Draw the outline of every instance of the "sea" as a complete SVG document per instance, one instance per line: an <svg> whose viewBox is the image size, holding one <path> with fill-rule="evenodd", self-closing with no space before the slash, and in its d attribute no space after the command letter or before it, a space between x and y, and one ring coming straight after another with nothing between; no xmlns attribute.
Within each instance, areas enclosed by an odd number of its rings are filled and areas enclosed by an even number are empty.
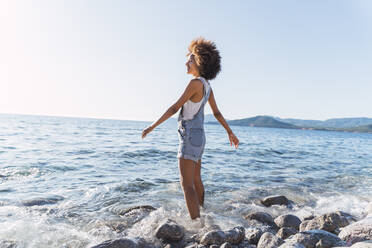
<svg viewBox="0 0 372 248"><path fill-rule="evenodd" d="M109 239L141 237L155 243L154 232L157 224L166 219L172 219L191 232L197 232L194 222L190 220L181 186L177 156L178 142L176 119L171 119L160 125L144 139L140 138L142 130L152 122L120 120L1 114L0 117L0 243L12 242L18 247L91 247ZM201 174L205 190L205 207L200 211L206 225L218 225L222 229L228 229L239 225L250 228L243 216L253 211L266 211L274 217L284 213L296 214L299 218L340 210L359 218L364 217L364 209L372 199L372 134L345 132L267 128L236 126L231 127L240 141L238 149L230 146L227 134L221 125L205 124L207 142L202 160ZM122 214L127 208L149 205L156 209L141 219L128 221ZM271 195L283 195L295 203L291 208L277 205L268 208L260 204L260 199Z"/></svg>

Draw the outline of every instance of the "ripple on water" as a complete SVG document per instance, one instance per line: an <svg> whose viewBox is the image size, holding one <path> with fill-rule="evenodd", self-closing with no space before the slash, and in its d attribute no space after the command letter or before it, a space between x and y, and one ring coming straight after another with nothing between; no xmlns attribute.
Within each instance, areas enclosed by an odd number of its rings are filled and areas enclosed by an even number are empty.
<svg viewBox="0 0 372 248"><path fill-rule="evenodd" d="M255 159L251 159L251 162L254 163L259 163L268 164L272 164L277 163L275 161L263 160Z"/></svg>
<svg viewBox="0 0 372 248"><path fill-rule="evenodd" d="M30 177L36 177L42 175L43 173L39 168L35 167L23 168L18 168L10 167L5 169L1 172L4 173L0 175L0 178L4 180L14 180L18 179L19 180Z"/></svg>
<svg viewBox="0 0 372 248"><path fill-rule="evenodd" d="M103 135L101 136L108 135L108 133L104 132L97 132L94 134L99 135Z"/></svg>
<svg viewBox="0 0 372 248"><path fill-rule="evenodd" d="M0 193L7 193L13 192L17 191L11 188L2 188L4 189L0 189Z"/></svg>
<svg viewBox="0 0 372 248"><path fill-rule="evenodd" d="M95 151L87 149L79 149L81 150L73 151L68 151L67 154L70 155L83 155L95 153Z"/></svg>
<svg viewBox="0 0 372 248"><path fill-rule="evenodd" d="M13 146L4 146L1 148L8 150L14 150L17 148Z"/></svg>
<svg viewBox="0 0 372 248"><path fill-rule="evenodd" d="M284 154L285 153L277 150L271 149L267 149L265 150L269 153L272 153L280 155Z"/></svg>
<svg viewBox="0 0 372 248"><path fill-rule="evenodd" d="M126 192L142 192L150 189L155 186L157 185L149 181L144 180L140 178L138 178L133 181L130 182L123 185L120 185L114 188L115 191Z"/></svg>
<svg viewBox="0 0 372 248"><path fill-rule="evenodd" d="M173 181L162 178L158 178L154 179L155 184L156 183L163 184L173 183L171 182Z"/></svg>
<svg viewBox="0 0 372 248"><path fill-rule="evenodd" d="M76 167L65 165L52 165L47 168L52 172L57 171L67 172L65 171L75 171L79 169Z"/></svg>
<svg viewBox="0 0 372 248"><path fill-rule="evenodd" d="M64 197L56 195L56 196L39 197L25 200L22 201L23 206L39 206L49 204L54 204L60 201L64 200Z"/></svg>
<svg viewBox="0 0 372 248"><path fill-rule="evenodd" d="M146 159L157 158L175 158L177 153L176 151L165 151L157 149L145 149L143 150L139 150L132 152L125 152L120 154L119 157L122 158L142 158Z"/></svg>

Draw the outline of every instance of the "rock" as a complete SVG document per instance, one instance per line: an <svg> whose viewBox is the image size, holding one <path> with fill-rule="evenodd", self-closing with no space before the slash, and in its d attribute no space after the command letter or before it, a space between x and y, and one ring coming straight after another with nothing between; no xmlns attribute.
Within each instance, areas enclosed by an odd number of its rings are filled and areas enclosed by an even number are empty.
<svg viewBox="0 0 372 248"><path fill-rule="evenodd" d="M156 233L156 237L165 241L169 242L176 241L181 241L184 236L184 228L179 225L172 220L168 219L163 222L163 223L159 225L155 233Z"/></svg>
<svg viewBox="0 0 372 248"><path fill-rule="evenodd" d="M355 222L343 228L342 229L338 236L349 244L353 244L357 242L368 240L372 240L372 217L368 217L366 218L361 220L357 222Z"/></svg>
<svg viewBox="0 0 372 248"><path fill-rule="evenodd" d="M260 229L256 228L254 229L248 229L246 232L246 238L250 244L252 244L257 245L259 240L263 233L264 232Z"/></svg>
<svg viewBox="0 0 372 248"><path fill-rule="evenodd" d="M287 242L279 246L279 248L307 248L301 244L297 243L296 243Z"/></svg>
<svg viewBox="0 0 372 248"><path fill-rule="evenodd" d="M343 246L347 244L339 238L339 237L332 233L322 230L311 230L309 231L300 232L287 239L286 242L288 244L301 244L307 248L311 248L316 247L317 243L318 245L325 244L333 246ZM320 243L318 242L322 240Z"/></svg>
<svg viewBox="0 0 372 248"><path fill-rule="evenodd" d="M190 243L186 244L185 248L197 248L198 247L198 243L196 242L192 242L194 243Z"/></svg>
<svg viewBox="0 0 372 248"><path fill-rule="evenodd" d="M276 227L274 220L270 214L263 212L253 212L243 217L247 220L256 220L262 223L263 223L267 224L271 226L275 226Z"/></svg>
<svg viewBox="0 0 372 248"><path fill-rule="evenodd" d="M140 206L136 206L123 210L118 213L120 215L126 215L132 212L139 212L137 211L145 212L143 211L147 212L151 212L157 209L149 205L142 205Z"/></svg>
<svg viewBox="0 0 372 248"><path fill-rule="evenodd" d="M201 229L198 233L193 235L191 238L192 238L196 241L200 243L201 238L207 233L210 231L216 230L220 230L221 229L220 226L216 225L212 225L210 226L206 226Z"/></svg>
<svg viewBox="0 0 372 248"><path fill-rule="evenodd" d="M126 229L132 226L136 223L140 221L149 215L150 212L155 210L156 209L151 206L146 205L142 206L137 206L125 209L123 211L122 206L118 206L110 207L110 211L114 212L122 217L120 223L115 223L109 224L111 228L118 232L122 232Z"/></svg>
<svg viewBox="0 0 372 248"><path fill-rule="evenodd" d="M241 242L238 246L238 248L253 248L253 247L249 242L248 240L243 240L243 242Z"/></svg>
<svg viewBox="0 0 372 248"><path fill-rule="evenodd" d="M299 231L303 232L301 231L307 231L305 230L306 228L306 227L310 220L306 220L302 221L299 227Z"/></svg>
<svg viewBox="0 0 372 248"><path fill-rule="evenodd" d="M137 247L140 248L150 248L154 246L150 243L147 243L149 242L145 239L141 237L138 237L133 240L137 243Z"/></svg>
<svg viewBox="0 0 372 248"><path fill-rule="evenodd" d="M265 232L261 237L258 243L257 248L272 248L277 247L283 243L284 241L280 238L269 232Z"/></svg>
<svg viewBox="0 0 372 248"><path fill-rule="evenodd" d="M244 240L245 236L245 228L241 226L237 226L232 229L225 232L226 237L226 241L230 244L231 244L235 245L240 243Z"/></svg>
<svg viewBox="0 0 372 248"><path fill-rule="evenodd" d="M201 244L199 244L197 248L207 248L209 247Z"/></svg>
<svg viewBox="0 0 372 248"><path fill-rule="evenodd" d="M227 231L215 230L210 231L204 234L200 240L200 243L206 245L211 245L213 244L220 245L226 242L230 243L231 244L238 244L242 242L244 240L245 236L245 231L244 227L240 226L237 226Z"/></svg>
<svg viewBox="0 0 372 248"><path fill-rule="evenodd" d="M358 242L352 245L351 248L372 248L372 240L370 240L366 241Z"/></svg>
<svg viewBox="0 0 372 248"><path fill-rule="evenodd" d="M10 240L0 240L0 247L3 248L17 248L20 246L18 246L16 241Z"/></svg>
<svg viewBox="0 0 372 248"><path fill-rule="evenodd" d="M227 242L231 245L236 245L240 243L244 240L245 236L245 231L244 227L240 226L237 226L227 231L215 230L210 231L203 235L201 239L200 238L200 243L204 245L214 245L212 244L218 245L222 245L222 244Z"/></svg>
<svg viewBox="0 0 372 248"><path fill-rule="evenodd" d="M175 241L168 243L163 243L163 246L161 247L166 248L183 248L188 245L182 240L180 241Z"/></svg>
<svg viewBox="0 0 372 248"><path fill-rule="evenodd" d="M220 247L221 248L232 248L232 245L228 242L223 243Z"/></svg>
<svg viewBox="0 0 372 248"><path fill-rule="evenodd" d="M303 218L304 222L306 220L310 220L315 218L315 216L314 215L310 215Z"/></svg>
<svg viewBox="0 0 372 248"><path fill-rule="evenodd" d="M138 247L137 243L132 240L124 238L120 238L122 239L108 240L102 243L92 247L90 248L136 248Z"/></svg>
<svg viewBox="0 0 372 248"><path fill-rule="evenodd" d="M162 245L161 247L166 248L183 248L187 247L192 248L190 247L196 248L198 245L198 243L194 238L190 237L186 237L186 233L184 237L184 238L178 241L171 240L162 238L160 241L161 241ZM152 244L152 247L150 244L150 247L147 246L143 247L139 247L142 248L154 248Z"/></svg>
<svg viewBox="0 0 372 248"><path fill-rule="evenodd" d="M273 196L270 196L265 198L260 201L264 206L269 207L273 205L284 205L288 206L291 203L285 196L281 195L277 195Z"/></svg>
<svg viewBox="0 0 372 248"><path fill-rule="evenodd" d="M285 227L293 228L294 229L299 230L299 227L301 223L301 221L297 216L289 214L283 214L285 215L281 215L276 218L275 219L274 221L276 225L280 228Z"/></svg>
<svg viewBox="0 0 372 248"><path fill-rule="evenodd" d="M316 243L315 248L329 248L333 247L333 245L332 241L325 239L321 239Z"/></svg>
<svg viewBox="0 0 372 248"><path fill-rule="evenodd" d="M351 220L351 216L350 215L340 211L336 211L338 212L324 214L313 219L308 221L305 226L301 226L301 231L305 231L317 229L327 231L336 234L340 233L339 232L339 228L349 225L349 220Z"/></svg>
<svg viewBox="0 0 372 248"><path fill-rule="evenodd" d="M289 227L284 227L280 229L279 230L276 235L282 239L286 239L292 235L296 234L297 232L298 231L294 229Z"/></svg>
<svg viewBox="0 0 372 248"><path fill-rule="evenodd" d="M190 242L190 244L194 243L198 243L198 242L194 237L194 236L195 235L191 236L186 237L186 231L185 233L185 238L184 236L183 240L185 243L185 245L188 245Z"/></svg>
<svg viewBox="0 0 372 248"><path fill-rule="evenodd" d="M220 245L224 243L226 239L226 233L220 230L214 230L208 232L201 238L200 243L204 245L211 245L213 244Z"/></svg>

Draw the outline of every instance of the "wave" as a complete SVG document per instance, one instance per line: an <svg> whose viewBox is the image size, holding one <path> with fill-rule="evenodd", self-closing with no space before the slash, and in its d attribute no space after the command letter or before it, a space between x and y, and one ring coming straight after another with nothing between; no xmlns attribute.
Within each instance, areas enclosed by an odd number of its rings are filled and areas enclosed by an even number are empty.
<svg viewBox="0 0 372 248"><path fill-rule="evenodd" d="M139 158L155 158L160 159L165 158L169 159L170 158L176 158L177 153L176 149L175 151L170 151L155 149L142 149L140 150L135 151L119 152L106 152L106 154L108 154L121 158L126 158L130 159Z"/></svg>
<svg viewBox="0 0 372 248"><path fill-rule="evenodd" d="M45 197L41 197L33 198L21 201L24 206L39 206L49 204L54 204L60 201L64 200L64 197L60 196L49 196Z"/></svg>
<svg viewBox="0 0 372 248"><path fill-rule="evenodd" d="M150 189L157 185L155 183L141 179L142 178L138 178L132 181L118 186L114 188L115 191L126 192L142 192Z"/></svg>
<svg viewBox="0 0 372 248"><path fill-rule="evenodd" d="M84 155L96 153L95 152L94 150L84 149L79 149L81 150L72 151L68 151L67 154L70 155Z"/></svg>

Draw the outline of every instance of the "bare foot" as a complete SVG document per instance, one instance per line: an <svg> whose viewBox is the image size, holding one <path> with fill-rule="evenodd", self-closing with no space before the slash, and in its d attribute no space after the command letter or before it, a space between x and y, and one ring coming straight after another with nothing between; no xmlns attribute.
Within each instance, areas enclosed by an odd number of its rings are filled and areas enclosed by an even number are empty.
<svg viewBox="0 0 372 248"><path fill-rule="evenodd" d="M196 218L192 220L191 219L191 224L192 228L199 229L203 228L205 225L205 221L204 217L198 217Z"/></svg>

